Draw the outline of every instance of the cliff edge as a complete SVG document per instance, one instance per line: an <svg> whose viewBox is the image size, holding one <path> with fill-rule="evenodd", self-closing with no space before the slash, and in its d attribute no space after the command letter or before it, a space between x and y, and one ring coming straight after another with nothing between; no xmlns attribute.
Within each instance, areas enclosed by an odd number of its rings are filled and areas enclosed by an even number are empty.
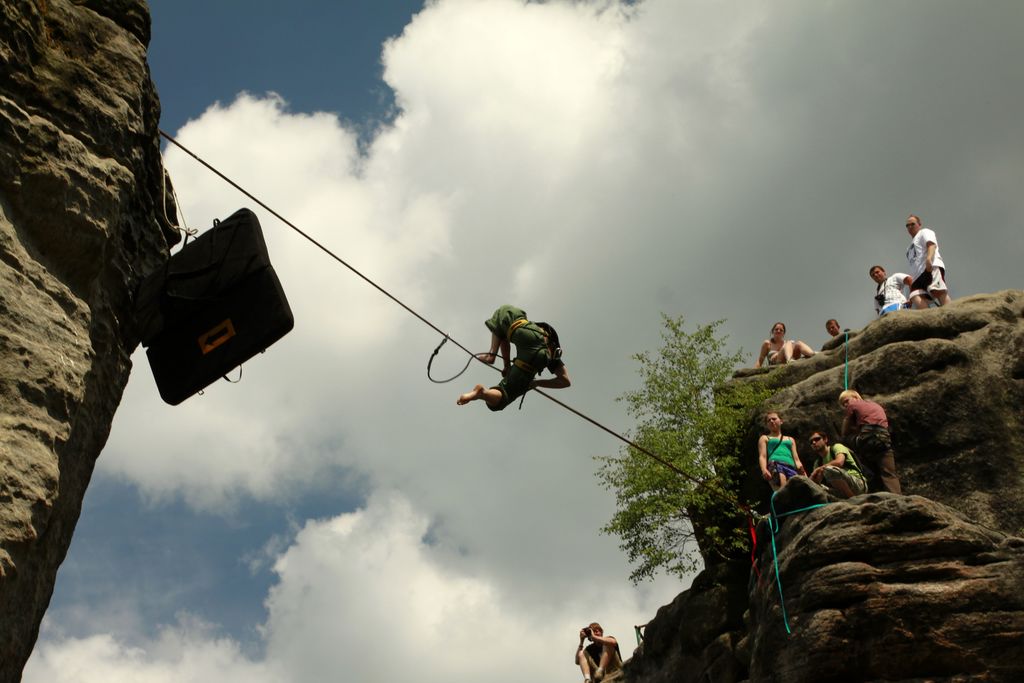
<svg viewBox="0 0 1024 683"><path fill-rule="evenodd" d="M0 681L19 681L53 590L56 571L67 552L94 464L103 446L129 374L130 354L137 344L132 325L131 296L141 275L160 265L176 236L163 213L163 178L158 137L159 105L146 62L149 27L148 6L139 0L0 0L0 421L0 654Z"/></svg>

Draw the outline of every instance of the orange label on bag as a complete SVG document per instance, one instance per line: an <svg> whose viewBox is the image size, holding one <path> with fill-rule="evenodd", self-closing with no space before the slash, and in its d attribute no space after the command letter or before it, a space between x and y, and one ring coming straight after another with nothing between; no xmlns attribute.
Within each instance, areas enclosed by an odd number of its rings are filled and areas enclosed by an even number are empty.
<svg viewBox="0 0 1024 683"><path fill-rule="evenodd" d="M225 343L236 334L231 319L227 319L217 325L198 337L198 343L202 353L205 355Z"/></svg>

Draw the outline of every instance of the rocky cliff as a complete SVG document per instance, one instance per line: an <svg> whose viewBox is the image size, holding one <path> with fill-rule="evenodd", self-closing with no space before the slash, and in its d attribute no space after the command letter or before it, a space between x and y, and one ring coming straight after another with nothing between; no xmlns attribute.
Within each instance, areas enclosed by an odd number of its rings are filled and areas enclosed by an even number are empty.
<svg viewBox="0 0 1024 683"><path fill-rule="evenodd" d="M903 312L877 320L849 338L849 386L886 406L905 496L877 493L837 502L803 477L795 479L774 501L777 513L812 508L780 518L775 535L764 521L758 525L757 569L751 572L751 560L710 566L670 605L664 606L648 627L642 653L627 664L625 680L634 683L705 681L1024 681L1024 539L1024 501L1020 496L1024 473L1024 291L1011 291L965 298L944 309ZM733 382L767 379L779 389L768 404L783 411L785 430L803 445L810 430L821 425L837 434L842 415L836 400L846 377L846 346L839 337L815 357L776 369L740 371ZM758 475L755 444L760 428L752 423L744 447L749 478L741 485L746 496L768 503L768 488Z"/></svg>
<svg viewBox="0 0 1024 683"><path fill-rule="evenodd" d="M146 63L149 28L148 6L141 0L0 0L0 443L0 681L17 681L30 653L53 589L56 572L68 548L94 464L106 438L130 370L129 355L137 344L131 322L131 296L141 275L159 265L175 238L163 211L162 171L157 132L159 106Z"/></svg>

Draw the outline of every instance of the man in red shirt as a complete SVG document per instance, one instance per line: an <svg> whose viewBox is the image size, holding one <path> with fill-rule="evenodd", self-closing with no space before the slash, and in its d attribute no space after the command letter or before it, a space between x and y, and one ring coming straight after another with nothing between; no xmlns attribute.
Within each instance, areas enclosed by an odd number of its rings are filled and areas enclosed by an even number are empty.
<svg viewBox="0 0 1024 683"><path fill-rule="evenodd" d="M888 421L884 409L876 402L863 399L857 391L847 390L840 393L839 402L845 412L842 430L843 437L853 436L854 449L860 462L866 465L871 471L869 475L869 490L874 491L882 490L897 494L901 494L901 487L896 472L894 453L892 447Z"/></svg>

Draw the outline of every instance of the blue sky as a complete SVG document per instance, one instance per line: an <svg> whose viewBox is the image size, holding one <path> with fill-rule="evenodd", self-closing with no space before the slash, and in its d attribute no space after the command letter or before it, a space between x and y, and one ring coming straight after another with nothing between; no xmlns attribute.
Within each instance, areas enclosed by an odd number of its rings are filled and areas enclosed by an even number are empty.
<svg viewBox="0 0 1024 683"><path fill-rule="evenodd" d="M299 111L328 110L366 130L392 115L393 97L381 80L381 44L399 33L423 3L398 1L296 2L221 0L150 0L153 30L149 53L151 73L161 99L161 128L173 132L216 102L231 102L242 90L256 93L277 92ZM134 485L100 474L89 487L71 549L50 607L53 612L92 601L101 601L129 586L141 599L138 603L140 635L153 636L168 616L185 609L205 617L251 645L256 642L255 626L265 617L262 600L273 579L265 562L254 571L245 565L258 559L268 539L292 535L298 519L324 517L357 507L364 499L355 489L308 490L300 497L269 506L240 501L223 516L196 511L180 500L146 501ZM68 620L72 632L81 632L91 625Z"/></svg>
<svg viewBox="0 0 1024 683"><path fill-rule="evenodd" d="M414 13L422 7L422 1L392 0L383 1L365 0L279 2L274 0L153 0L150 4L153 28L148 61L162 101L161 126L175 130L215 101L231 102L240 91L280 93L296 111L336 111L342 118L360 125L387 116L393 104L392 92L382 83L381 46L384 40L399 35Z"/></svg>
<svg viewBox="0 0 1024 683"><path fill-rule="evenodd" d="M1021 286L1024 81L1020 2L956 3L763 2L438 0L424 7L405 2L155 2L149 64L163 105L163 128L471 348L486 348L484 321L499 304L514 303L558 327L573 385L558 397L618 431L632 426L616 397L637 385L633 353L658 348L661 312L699 324L725 317L723 329L750 362L775 320L818 349L829 317L856 331L874 319L869 265L903 268L906 214L916 212L937 232L954 298ZM667 576L634 588L616 539L600 534L615 505L594 477L594 457L618 453L619 442L540 398L500 414L454 403L458 393L492 377L475 366L454 384L430 385L423 372L438 336L259 210L270 253L297 320L294 331L246 366L241 384L219 383L175 408L161 403L141 349L92 483L25 681L57 681L68 670L88 671L98 680L320 681L344 667L353 681L397 681L414 662L426 683L568 679L575 674L566 655L580 625L597 619L630 649L632 625L646 621L688 583ZM164 156L189 226L201 229L250 203L173 147ZM493 669L508 651L495 623L531 655L522 668ZM464 363L449 346L435 364L439 376ZM372 657L383 632L389 636L390 658Z"/></svg>

